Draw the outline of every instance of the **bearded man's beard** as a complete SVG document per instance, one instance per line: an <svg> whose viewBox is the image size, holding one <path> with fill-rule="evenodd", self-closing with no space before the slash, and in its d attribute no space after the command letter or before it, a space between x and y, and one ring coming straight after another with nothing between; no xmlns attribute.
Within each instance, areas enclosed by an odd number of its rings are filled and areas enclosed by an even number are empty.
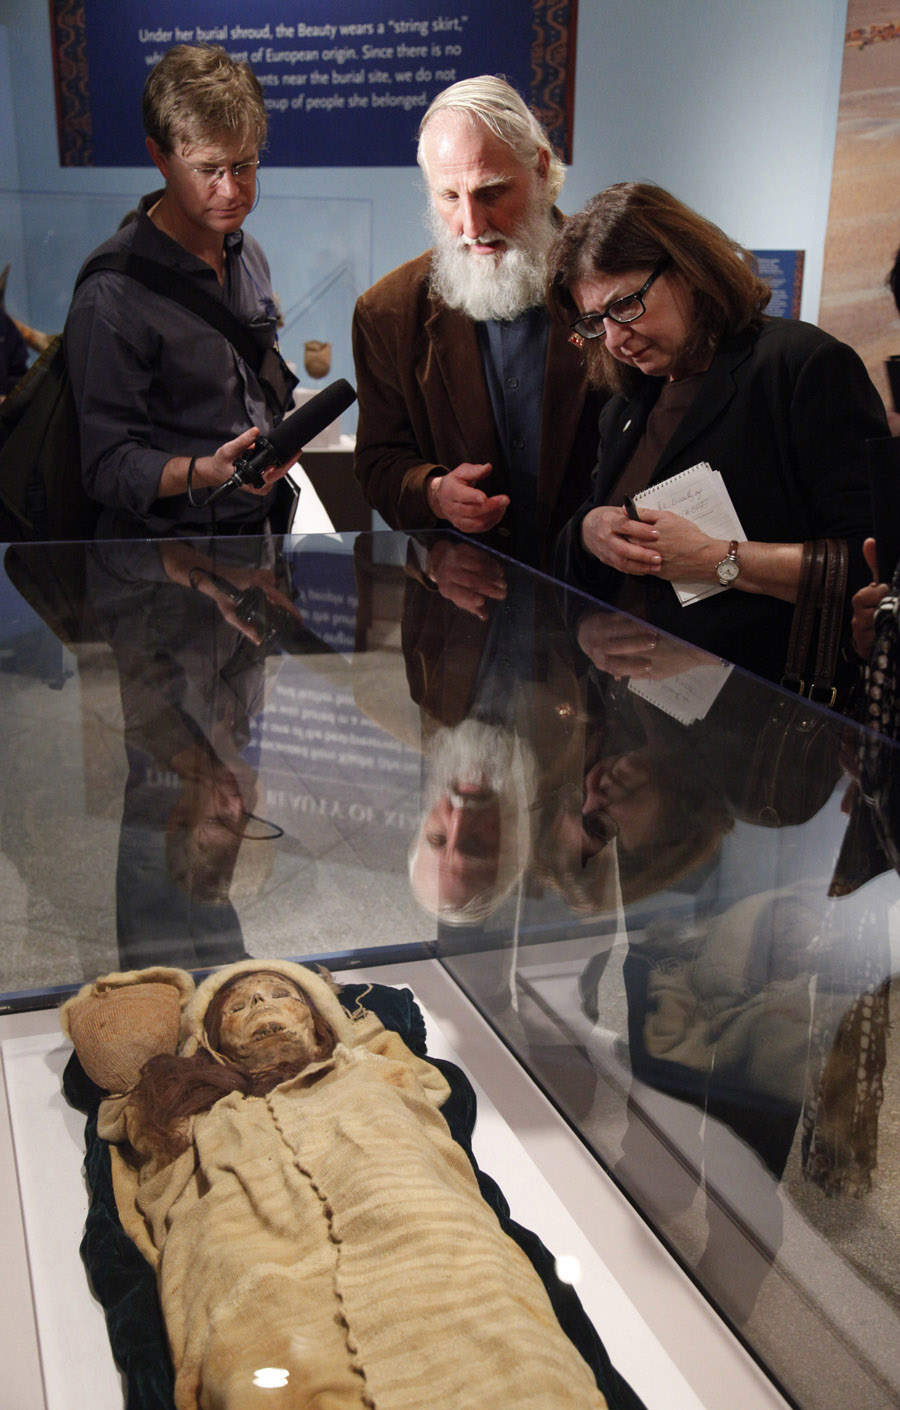
<svg viewBox="0 0 900 1410"><path fill-rule="evenodd" d="M495 800L509 790L513 756L513 738L502 726L485 723L475 718L468 718L454 727L442 726L428 742L426 753L426 778L423 790L423 806L426 813L445 795L456 801L460 792L476 787Z"/></svg>
<svg viewBox="0 0 900 1410"><path fill-rule="evenodd" d="M466 236L453 237L431 204L429 222L435 244L431 273L431 284L436 293L449 307L460 310L476 321L511 321L523 313L544 303L546 290L546 255L555 232L550 208L542 203L534 205L513 238L488 230L482 235L481 241L503 240L503 252L496 256L473 254Z"/></svg>

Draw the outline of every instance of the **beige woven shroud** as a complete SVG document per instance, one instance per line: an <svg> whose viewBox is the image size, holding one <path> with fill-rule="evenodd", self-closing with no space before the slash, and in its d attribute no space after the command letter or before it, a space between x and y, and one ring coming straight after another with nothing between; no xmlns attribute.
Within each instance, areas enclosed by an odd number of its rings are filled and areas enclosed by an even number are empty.
<svg viewBox="0 0 900 1410"><path fill-rule="evenodd" d="M177 1410L357 1410L471 1410L514 1405L520 1410L587 1410L606 1406L589 1369L558 1325L543 1286L521 1251L505 1236L479 1191L469 1163L436 1108L448 1095L441 1073L409 1052L400 1038L370 1019L360 1027L360 1045L339 1044L333 1056L262 1098L227 1097L193 1121L193 1144L178 1160L139 1183L137 1173L113 1150L117 1197L124 1225L157 1267L162 1304L175 1364ZM101 1134L110 1140L141 1142L123 1096L101 1107ZM288 1373L283 1389L256 1387L253 1374L275 1367Z"/></svg>

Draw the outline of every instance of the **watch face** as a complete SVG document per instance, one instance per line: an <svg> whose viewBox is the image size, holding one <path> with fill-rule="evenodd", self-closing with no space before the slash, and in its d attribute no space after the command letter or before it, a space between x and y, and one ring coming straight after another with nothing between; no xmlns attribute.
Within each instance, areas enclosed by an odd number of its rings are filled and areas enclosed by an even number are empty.
<svg viewBox="0 0 900 1410"><path fill-rule="evenodd" d="M738 562L730 558L725 558L718 563L716 567L717 576L720 584L727 585L734 581L739 576L740 568Z"/></svg>

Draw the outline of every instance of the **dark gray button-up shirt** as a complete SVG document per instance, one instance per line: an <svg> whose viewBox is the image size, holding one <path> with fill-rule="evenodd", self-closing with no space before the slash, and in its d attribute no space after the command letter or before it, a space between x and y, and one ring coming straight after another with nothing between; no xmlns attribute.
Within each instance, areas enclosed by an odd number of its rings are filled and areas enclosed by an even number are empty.
<svg viewBox="0 0 900 1410"><path fill-rule="evenodd" d="M271 418L257 378L225 337L172 299L154 292L127 275L105 271L90 276L75 292L65 328L65 349L80 422L83 473L86 492L113 513L154 535L196 527L209 530L209 514L191 507L185 495L156 498L163 465L175 455L204 456L254 425L269 431ZM220 287L214 270L155 227L146 214L162 193L158 191L142 199L137 218L93 252L132 251L187 274L209 293L218 297L269 347L275 342L275 308L266 258L254 238L239 231L226 237L225 284ZM216 503L217 518L226 526L262 520L270 499L237 491Z"/></svg>

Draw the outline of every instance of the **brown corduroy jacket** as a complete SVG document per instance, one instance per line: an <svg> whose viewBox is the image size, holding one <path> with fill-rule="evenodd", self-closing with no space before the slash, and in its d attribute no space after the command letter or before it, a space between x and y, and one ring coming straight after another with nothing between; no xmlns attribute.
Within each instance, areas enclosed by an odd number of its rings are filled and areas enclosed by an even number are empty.
<svg viewBox="0 0 900 1410"><path fill-rule="evenodd" d="M492 464L491 477L479 485L489 494L508 493L514 501L515 487L509 481L496 428L473 320L448 307L430 290L430 251L387 274L358 299L352 324L359 408L355 471L366 498L392 528L410 530L438 527L425 495L428 478L465 462ZM596 457L597 422L605 397L588 386L582 352L568 342L569 330L564 312L551 303L541 422L542 427L536 513L542 538L541 566L545 566L547 551L557 533L586 494ZM481 540L515 557L514 503L496 529Z"/></svg>

